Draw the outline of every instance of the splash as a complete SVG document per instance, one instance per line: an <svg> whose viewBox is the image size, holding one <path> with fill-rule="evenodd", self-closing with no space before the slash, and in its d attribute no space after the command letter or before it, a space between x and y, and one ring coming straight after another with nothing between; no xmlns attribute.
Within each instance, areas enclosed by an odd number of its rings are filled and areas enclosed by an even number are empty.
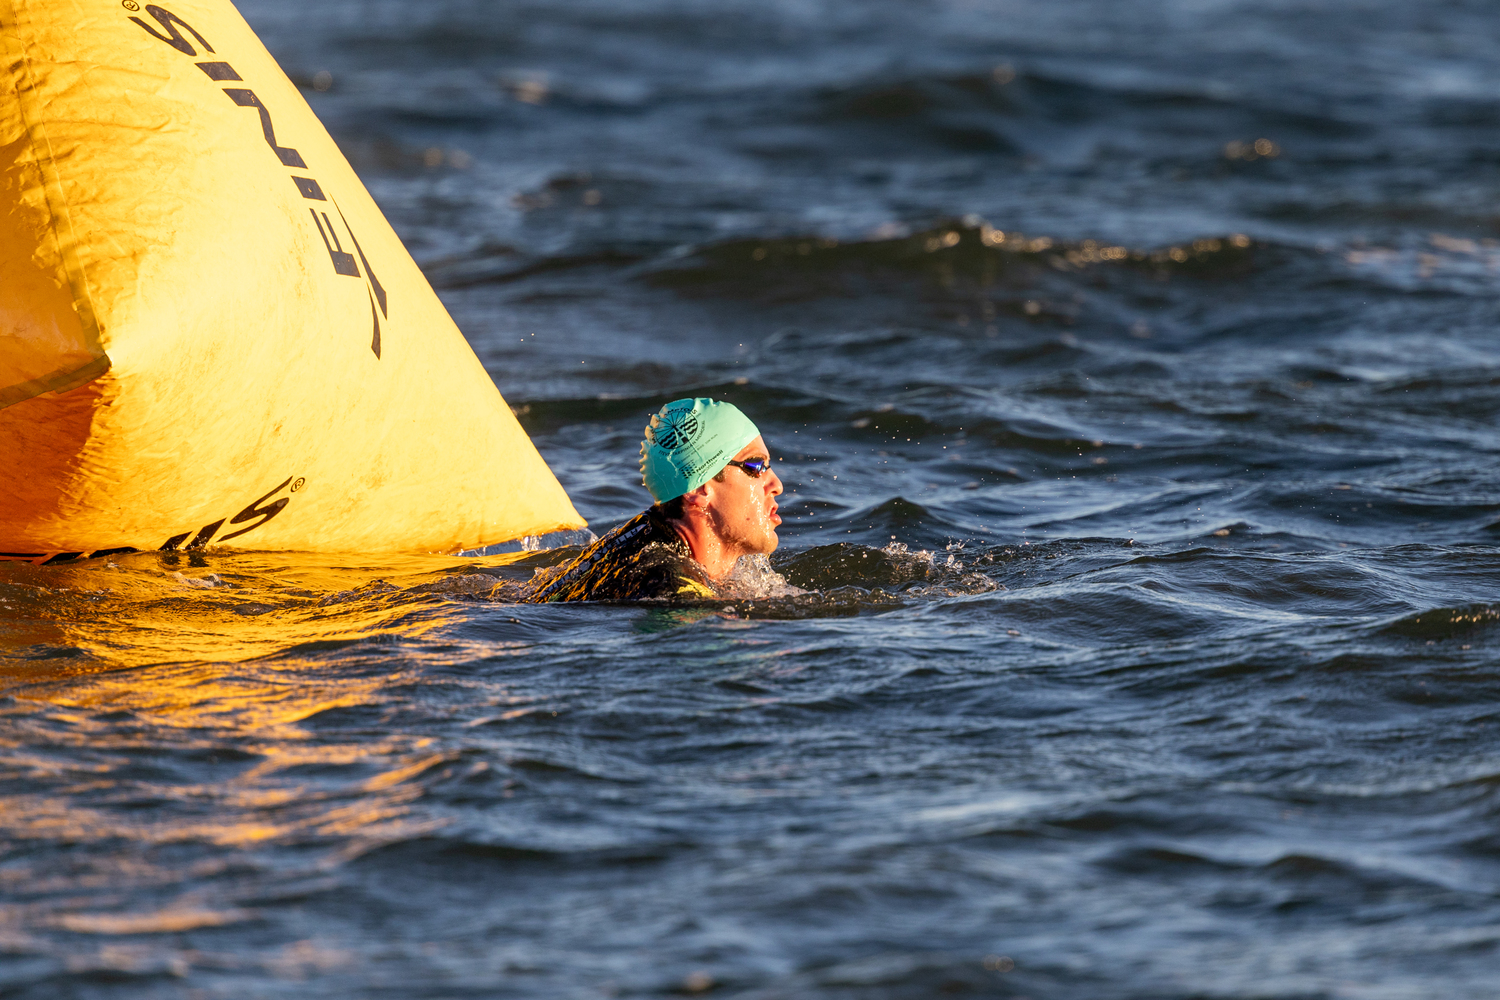
<svg viewBox="0 0 1500 1000"><path fill-rule="evenodd" d="M905 543L892 542L880 549L854 543L837 543L790 553L778 560L781 570L794 585L810 590L825 591L847 587L870 589L878 588L912 597L936 598L974 594L1000 589L1000 585L970 564L974 561L959 543L941 552L909 548Z"/></svg>
<svg viewBox="0 0 1500 1000"><path fill-rule="evenodd" d="M768 557L763 554L754 554L741 557L730 575L719 586L722 596L734 599L753 599L794 597L804 595L807 591L791 584L773 568Z"/></svg>

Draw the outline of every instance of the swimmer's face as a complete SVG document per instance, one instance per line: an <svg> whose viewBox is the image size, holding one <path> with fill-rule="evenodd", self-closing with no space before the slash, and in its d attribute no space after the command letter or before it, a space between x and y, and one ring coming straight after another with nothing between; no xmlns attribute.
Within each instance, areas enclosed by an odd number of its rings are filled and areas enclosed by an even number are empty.
<svg viewBox="0 0 1500 1000"><path fill-rule="evenodd" d="M774 470L769 468L756 478L738 466L729 465L724 468L724 481L710 480L707 484L707 514L725 549L738 550L738 554L772 553L779 544L776 528L781 522L775 498L783 492L783 486ZM734 460L769 459L769 452L762 437L758 436L734 456Z"/></svg>

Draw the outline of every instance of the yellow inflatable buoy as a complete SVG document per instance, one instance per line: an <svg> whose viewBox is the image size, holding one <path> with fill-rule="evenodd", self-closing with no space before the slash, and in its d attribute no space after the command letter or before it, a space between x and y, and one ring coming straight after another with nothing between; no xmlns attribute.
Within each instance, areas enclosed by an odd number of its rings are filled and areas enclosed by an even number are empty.
<svg viewBox="0 0 1500 1000"><path fill-rule="evenodd" d="M180 550L216 546L261 550L446 552L584 524L370 195L297 91L228 0L0 0L0 550L14 558L55 560L115 550Z"/></svg>

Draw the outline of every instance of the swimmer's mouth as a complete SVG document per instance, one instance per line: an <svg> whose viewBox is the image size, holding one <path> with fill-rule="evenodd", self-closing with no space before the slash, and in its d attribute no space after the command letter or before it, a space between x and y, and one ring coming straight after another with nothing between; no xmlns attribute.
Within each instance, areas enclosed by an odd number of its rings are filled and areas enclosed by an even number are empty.
<svg viewBox="0 0 1500 1000"><path fill-rule="evenodd" d="M782 523L782 520L778 513L779 506L773 505L769 511L769 518L774 524L778 524Z"/></svg>

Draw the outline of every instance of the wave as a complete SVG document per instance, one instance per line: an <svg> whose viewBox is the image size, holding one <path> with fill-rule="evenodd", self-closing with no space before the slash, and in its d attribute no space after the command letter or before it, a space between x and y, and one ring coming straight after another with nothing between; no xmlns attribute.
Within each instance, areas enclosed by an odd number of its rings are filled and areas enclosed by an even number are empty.
<svg viewBox="0 0 1500 1000"><path fill-rule="evenodd" d="M1435 608L1401 617L1381 627L1381 634L1416 640L1439 641L1480 637L1500 621L1500 609L1490 604L1467 604L1454 607Z"/></svg>

